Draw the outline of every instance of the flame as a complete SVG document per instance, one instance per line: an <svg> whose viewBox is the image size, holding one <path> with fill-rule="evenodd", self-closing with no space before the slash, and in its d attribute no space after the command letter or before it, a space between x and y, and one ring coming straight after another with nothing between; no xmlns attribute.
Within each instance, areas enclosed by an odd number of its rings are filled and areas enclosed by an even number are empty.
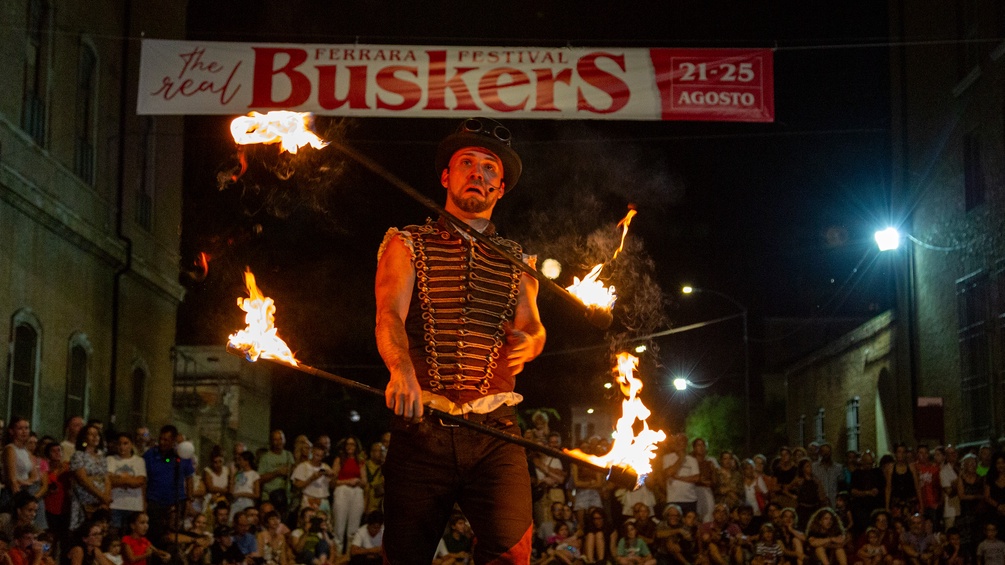
<svg viewBox="0 0 1005 565"><path fill-rule="evenodd" d="M236 143L240 145L281 143L282 150L295 154L301 146L310 145L316 149L324 148L328 144L309 129L313 114L287 111L273 111L263 114L254 111L245 116L236 117L231 123L231 132Z"/></svg>
<svg viewBox="0 0 1005 565"><path fill-rule="evenodd" d="M642 388L642 381L633 375L638 365L638 358L628 353L620 353L617 358L618 382L622 392L626 397L622 403L622 416L618 421L615 428L611 450L607 454L599 456L587 454L577 449L567 450L569 454L602 467L620 466L629 468L635 471L638 477L636 487L641 486L648 474L652 472L651 460L655 458L657 444L665 440L667 436L662 430L651 430L646 422L651 413L638 396ZM633 429L637 420L643 423L641 431L636 435Z"/></svg>
<svg viewBox="0 0 1005 565"><path fill-rule="evenodd" d="M627 214L616 226L623 228L620 244L618 248L615 252L611 260L613 261L623 249L626 236L632 219L637 213L636 209L634 207L630 207Z"/></svg>
<svg viewBox="0 0 1005 565"><path fill-rule="evenodd" d="M601 263L595 266L581 281L578 277L574 277L574 284L565 288L589 307L595 307L610 310L613 306L617 298L614 286L606 287L598 280L605 263ZM637 210L631 205L627 214L616 226L623 229L620 244L610 260L613 261L623 249L629 226L633 217L637 214Z"/></svg>
<svg viewBox="0 0 1005 565"><path fill-rule="evenodd" d="M255 362L260 357L279 360L294 366L299 365L289 347L277 334L277 329L274 325L275 303L272 299L263 295L255 283L255 278L250 269L245 272L245 280L250 298L237 298L237 305L247 313L245 317L247 327L229 336L228 346L244 352L248 361Z"/></svg>
<svg viewBox="0 0 1005 565"><path fill-rule="evenodd" d="M580 300L587 306L597 307L610 310L617 298L613 285L609 287L605 287L602 281L597 280L604 265L598 263L581 281L578 277L574 277L574 283L566 289Z"/></svg>

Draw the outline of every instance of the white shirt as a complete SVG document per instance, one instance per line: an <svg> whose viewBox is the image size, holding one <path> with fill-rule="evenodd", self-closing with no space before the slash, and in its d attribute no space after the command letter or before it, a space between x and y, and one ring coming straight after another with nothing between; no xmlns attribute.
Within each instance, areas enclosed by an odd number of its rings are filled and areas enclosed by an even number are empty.
<svg viewBox="0 0 1005 565"><path fill-rule="evenodd" d="M944 502L944 518L955 517L960 516L960 500L953 490L953 496L943 494ZM944 463L940 470L940 483L943 488L951 488L955 487L958 476L950 463Z"/></svg>
<svg viewBox="0 0 1005 565"><path fill-rule="evenodd" d="M763 476L757 476L756 480L748 485L744 480L744 499L746 504L750 505L753 509L754 516L760 516L761 514L760 506L757 499L756 494L759 490L766 499L767 492L767 488L764 482Z"/></svg>
<svg viewBox="0 0 1005 565"><path fill-rule="evenodd" d="M305 497L309 497L323 499L327 499L330 494L330 489L331 477L327 475L317 478L302 489L302 493ZM326 464L323 463L319 466L315 466L309 461L305 461L298 465L293 471L292 478L297 481L305 481L309 479L317 472L322 469L331 473L331 468Z"/></svg>
<svg viewBox="0 0 1005 565"><path fill-rule="evenodd" d="M697 502L698 498L697 488L695 484L683 481L676 480L672 477L667 477L666 494L667 501L673 503L688 502ZM697 459L690 455L685 455L684 461L675 475L683 477L689 476L698 475L700 471ZM675 453L669 453L663 457L663 464L664 470L677 462L679 456Z"/></svg>
<svg viewBox="0 0 1005 565"><path fill-rule="evenodd" d="M370 536L367 525L364 525L357 530L353 535L350 545L364 549L369 549L380 548L382 545L382 539L384 531L383 524L375 536Z"/></svg>
<svg viewBox="0 0 1005 565"><path fill-rule="evenodd" d="M135 455L128 458L122 458L116 454L106 457L108 473L114 475L137 477L147 477L145 462L142 457ZM144 499L142 487L127 488L123 487L116 487L111 490L112 501L109 507L114 510L122 510L140 512L144 510Z"/></svg>

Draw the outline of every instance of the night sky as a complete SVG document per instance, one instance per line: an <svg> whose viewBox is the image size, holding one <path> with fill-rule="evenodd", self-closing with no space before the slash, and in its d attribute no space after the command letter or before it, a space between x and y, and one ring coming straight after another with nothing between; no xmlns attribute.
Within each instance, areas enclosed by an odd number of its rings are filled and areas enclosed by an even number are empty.
<svg viewBox="0 0 1005 565"><path fill-rule="evenodd" d="M559 283L585 272L618 236L613 228L631 202L638 207L625 254L610 269L624 313L607 333L594 329L560 299L543 293L539 301L550 338L543 357L527 366L518 386L527 407L552 406L564 411L567 402L599 402L612 363L609 349L635 336L735 313L730 302L707 294L682 299L678 290L683 282L725 293L749 307L755 373L766 366L758 347L765 317L872 316L889 305L889 274L870 237L888 215L889 101L886 6L876 2L839 3L827 9L801 2L619 2L606 13L571 2L426 3L414 6L385 1L339 2L222 2L190 4L188 38L230 41L528 46L775 47L775 124L508 120L526 169L518 188L499 203L494 218L501 231L538 253L553 255L566 266ZM202 251L212 255L206 279L181 276L189 291L179 314L178 344L223 344L227 334L244 323L233 301L243 293L242 270L249 264L265 293L277 299L279 331L305 362L382 388L387 378L373 342L373 282L377 248L387 227L420 222L430 214L396 189L329 149L280 161L270 147L249 149L250 169L240 181L220 189L218 174L237 164L225 117L186 117L185 211L183 225L183 269ZM711 384L703 393L742 392L742 342L738 319L707 329L652 340L642 368L652 396L646 401L671 424L677 424L689 404L672 401L664 391L672 375L686 370L692 380ZM431 162L438 142L459 120L421 119L319 119L320 132L339 136L439 202L444 198ZM320 434L322 428L336 436L348 431L367 437L387 419L379 399L360 399L328 385L290 374L274 390L273 421L294 433ZM296 171L287 181L277 178L276 168ZM359 424L347 420L350 409L363 413Z"/></svg>

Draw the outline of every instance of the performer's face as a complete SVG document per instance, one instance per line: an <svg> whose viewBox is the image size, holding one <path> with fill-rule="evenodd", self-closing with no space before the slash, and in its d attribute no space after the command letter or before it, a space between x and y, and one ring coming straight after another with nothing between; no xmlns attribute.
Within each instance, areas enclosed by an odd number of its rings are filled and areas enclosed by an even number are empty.
<svg viewBox="0 0 1005 565"><path fill-rule="evenodd" d="M441 183L447 190L449 203L466 213L479 214L491 210L504 192L502 161L494 154L482 148L468 147L454 153L447 168L441 173Z"/></svg>

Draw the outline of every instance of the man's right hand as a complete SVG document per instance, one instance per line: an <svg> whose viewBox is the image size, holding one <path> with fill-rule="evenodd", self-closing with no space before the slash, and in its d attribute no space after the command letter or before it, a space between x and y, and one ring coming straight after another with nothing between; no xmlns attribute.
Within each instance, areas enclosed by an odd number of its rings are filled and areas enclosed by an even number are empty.
<svg viewBox="0 0 1005 565"><path fill-rule="evenodd" d="M421 391L417 380L414 375L409 376L392 374L390 381L385 391L386 406L393 411L397 416L401 416L413 422L419 421L423 414L423 409Z"/></svg>

